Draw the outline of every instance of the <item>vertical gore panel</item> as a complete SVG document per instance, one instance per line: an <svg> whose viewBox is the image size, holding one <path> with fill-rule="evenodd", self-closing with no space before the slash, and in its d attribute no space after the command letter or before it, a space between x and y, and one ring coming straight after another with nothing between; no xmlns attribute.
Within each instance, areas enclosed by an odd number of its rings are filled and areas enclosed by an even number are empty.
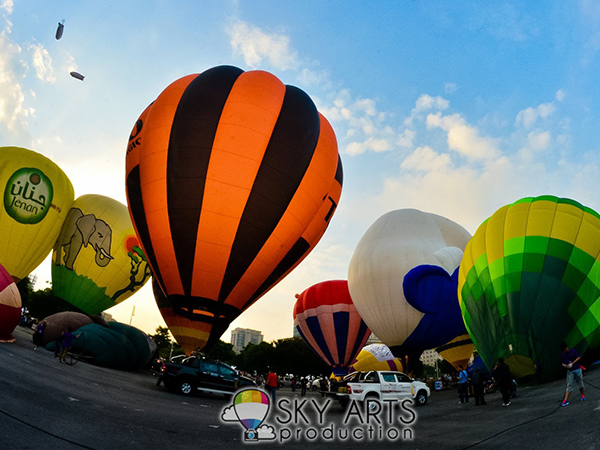
<svg viewBox="0 0 600 450"><path fill-rule="evenodd" d="M174 248L178 263L180 275L185 294L190 296L196 238L207 171L214 138L223 107L234 83L243 71L232 66L220 66L206 71L196 77L186 89L180 100L173 122L169 144L167 168L167 188L169 217Z"/></svg>
<svg viewBox="0 0 600 450"><path fill-rule="evenodd" d="M135 218L135 229L138 234L140 243L143 245L143 249L150 265L152 269L158 268L156 257L152 244L147 223L145 219L145 214L140 184L140 174L139 165L136 165L127 176L126 185L128 201L132 216ZM162 280L158 270L153 270L153 276L156 277L160 285L162 285Z"/></svg>
<svg viewBox="0 0 600 450"><path fill-rule="evenodd" d="M218 301L224 301L250 265L279 222L302 180L311 160L318 141L320 129L320 119L315 106L306 93L292 86L286 86L286 92L280 115L274 129L246 207L233 245L231 254L237 257L230 259L223 281Z"/></svg>

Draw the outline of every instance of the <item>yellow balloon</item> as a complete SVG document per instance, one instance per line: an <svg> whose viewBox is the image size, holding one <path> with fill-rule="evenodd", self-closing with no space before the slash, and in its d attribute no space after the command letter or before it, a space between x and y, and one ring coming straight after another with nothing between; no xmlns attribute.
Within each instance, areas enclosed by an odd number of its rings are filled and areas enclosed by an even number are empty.
<svg viewBox="0 0 600 450"><path fill-rule="evenodd" d="M0 187L3 191L3 206L0 210L0 262L6 269L16 282L25 277L41 263L50 252L74 198L73 186L64 172L52 161L39 153L19 147L0 147Z"/></svg>
<svg viewBox="0 0 600 450"><path fill-rule="evenodd" d="M349 373L356 371L388 370L399 371L404 371L404 366L403 361L399 358L394 357L390 349L384 344L371 344L364 347L359 353L356 358L349 367Z"/></svg>
<svg viewBox="0 0 600 450"><path fill-rule="evenodd" d="M472 355L475 350L475 347L469 335L468 334L464 334L457 337L448 343L436 348L436 350L444 360L448 361L454 368L458 370L459 366L466 368Z"/></svg>
<svg viewBox="0 0 600 450"><path fill-rule="evenodd" d="M145 284L151 274L146 257L141 247L133 227L127 207L114 199L105 196L89 194L77 198L70 209L61 229L53 251L52 268L53 293L76 306L87 314L97 314L125 300Z"/></svg>

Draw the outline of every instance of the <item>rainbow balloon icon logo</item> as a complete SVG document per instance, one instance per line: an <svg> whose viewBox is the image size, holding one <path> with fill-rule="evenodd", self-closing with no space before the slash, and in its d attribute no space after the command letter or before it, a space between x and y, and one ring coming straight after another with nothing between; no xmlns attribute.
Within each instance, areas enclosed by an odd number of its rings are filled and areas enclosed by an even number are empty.
<svg viewBox="0 0 600 450"><path fill-rule="evenodd" d="M267 393L257 389L245 389L237 393L233 399L233 404L225 409L222 414L221 419L227 422L238 421L245 427L244 438L245 441L253 441L275 439L274 428L263 423L268 414L270 406L270 398Z"/></svg>

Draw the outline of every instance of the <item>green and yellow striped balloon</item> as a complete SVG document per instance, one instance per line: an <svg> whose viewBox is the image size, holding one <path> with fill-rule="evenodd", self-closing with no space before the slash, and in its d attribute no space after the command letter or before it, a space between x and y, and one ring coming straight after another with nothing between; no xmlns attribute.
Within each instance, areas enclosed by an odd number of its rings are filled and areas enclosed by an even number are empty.
<svg viewBox="0 0 600 450"><path fill-rule="evenodd" d="M466 326L479 353L488 367L492 367L499 357L503 357L515 375L521 377L535 373L537 367L542 380L548 380L562 374L559 345L563 341L582 352L600 346L600 214L572 200L550 196L542 196L535 198L525 198L501 208L480 226L466 248L460 267L458 292L461 309Z"/></svg>

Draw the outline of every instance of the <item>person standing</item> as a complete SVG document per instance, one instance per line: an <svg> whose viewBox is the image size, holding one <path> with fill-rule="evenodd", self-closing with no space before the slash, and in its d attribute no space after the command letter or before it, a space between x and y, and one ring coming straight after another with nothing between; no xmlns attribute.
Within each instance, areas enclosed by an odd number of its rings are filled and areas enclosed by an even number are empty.
<svg viewBox="0 0 600 450"><path fill-rule="evenodd" d="M61 347L62 349L60 353L59 362L66 363L66 357L68 353L71 348L73 341L78 338L71 332L73 331L70 326L67 331L63 332L61 336Z"/></svg>
<svg viewBox="0 0 600 450"><path fill-rule="evenodd" d="M482 405L486 405L484 395L484 379L479 368L476 368L473 373L471 378L471 382L473 386L473 392L475 400L475 405L477 406Z"/></svg>
<svg viewBox="0 0 600 450"><path fill-rule="evenodd" d="M459 365L459 370L458 379L459 383L458 388L458 392L460 400L460 404L467 404L469 400L469 395L468 388L469 390L468 380L468 376L467 372L462 365Z"/></svg>
<svg viewBox="0 0 600 450"><path fill-rule="evenodd" d="M38 350L39 346L42 345L43 341L44 334L46 326L46 322L47 321L43 320L37 324L33 337L33 341L35 345L34 350Z"/></svg>
<svg viewBox="0 0 600 450"><path fill-rule="evenodd" d="M497 363L493 370L493 375L496 383L500 389L502 397L503 402L503 406L508 406L511 404L510 399L511 396L510 389L512 381L512 377L509 366L505 363L503 358L499 358Z"/></svg>
<svg viewBox="0 0 600 450"><path fill-rule="evenodd" d="M306 378L307 377L302 377L301 382L301 395L303 398L306 394L307 387L308 381Z"/></svg>
<svg viewBox="0 0 600 450"><path fill-rule="evenodd" d="M272 399L273 403L275 403L276 399L276 391L278 387L278 377L276 373L272 370L270 370L267 376L267 378L266 385L268 389Z"/></svg>
<svg viewBox="0 0 600 450"><path fill-rule="evenodd" d="M584 392L583 380L581 367L579 363L580 359L579 353L574 349L569 349L566 343L562 343L561 346L562 353L561 354L561 360L562 364L567 370L567 383L565 395L561 405L563 407L569 404L568 400L571 392L573 391L573 384L576 383L580 391L581 397L580 396L581 401L585 401L586 399Z"/></svg>

